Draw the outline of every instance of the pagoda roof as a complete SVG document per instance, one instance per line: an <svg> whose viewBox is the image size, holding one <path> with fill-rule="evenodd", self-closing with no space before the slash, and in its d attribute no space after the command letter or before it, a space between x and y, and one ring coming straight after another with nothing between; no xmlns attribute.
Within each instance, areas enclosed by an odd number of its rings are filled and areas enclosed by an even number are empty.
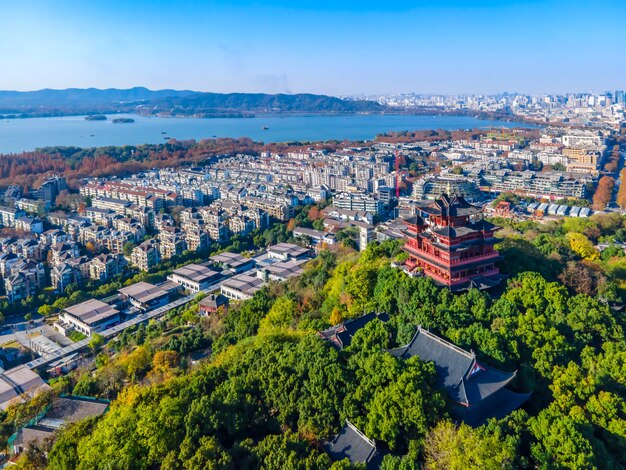
<svg viewBox="0 0 626 470"><path fill-rule="evenodd" d="M417 356L423 361L434 362L437 375L437 384L446 390L453 401L466 406L476 404L493 395L507 385L515 376L517 372L506 372L486 366L478 362L473 352L468 352L445 340L419 327L410 343L402 347L389 351L392 355L402 358Z"/></svg>
<svg viewBox="0 0 626 470"><path fill-rule="evenodd" d="M413 215L415 216L410 216L403 219L403 220L406 224L415 225L425 225L425 221L424 218L418 215Z"/></svg>
<svg viewBox="0 0 626 470"><path fill-rule="evenodd" d="M475 229L468 225L469 226L461 226L457 227L447 226L431 229L432 232L438 235L449 238L460 237L479 231Z"/></svg>
<svg viewBox="0 0 626 470"><path fill-rule="evenodd" d="M465 197L459 196L450 196L444 193L441 197L430 204L426 205L418 206L420 210L430 215L446 217L462 217L472 215L483 211L478 207L473 205L466 201Z"/></svg>
<svg viewBox="0 0 626 470"><path fill-rule="evenodd" d="M467 284L460 286L456 289L452 289L455 291L461 291L468 290L473 288L481 290L485 290L493 287L499 284L506 276L502 274L486 277L482 276L471 279Z"/></svg>
<svg viewBox="0 0 626 470"><path fill-rule="evenodd" d="M500 227L484 219L481 219L476 221L469 225L468 226L475 230L480 231L493 231L499 229Z"/></svg>
<svg viewBox="0 0 626 470"><path fill-rule="evenodd" d="M488 420L492 418L501 419L505 417L513 411L517 409L530 398L531 393L517 393L505 388L502 388L492 395L484 406L472 407L458 406L453 409L452 414L456 419L460 420L473 427L481 426Z"/></svg>

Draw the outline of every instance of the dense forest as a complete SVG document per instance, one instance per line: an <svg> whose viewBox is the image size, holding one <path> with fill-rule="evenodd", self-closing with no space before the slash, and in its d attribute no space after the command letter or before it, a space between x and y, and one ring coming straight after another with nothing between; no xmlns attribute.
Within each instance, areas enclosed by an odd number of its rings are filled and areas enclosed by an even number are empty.
<svg viewBox="0 0 626 470"><path fill-rule="evenodd" d="M374 101L365 101L347 100L323 95L305 94L278 94L274 95L259 93L232 93L228 94L210 93L198 93L193 95L162 98L150 102L150 112L165 112L177 115L209 114L227 111L233 112L284 113L344 113L367 112L380 112L385 108Z"/></svg>
<svg viewBox="0 0 626 470"><path fill-rule="evenodd" d="M300 276L282 284L271 283L250 300L210 318L197 318L195 304L181 307L164 320L128 332L96 353L96 368L82 370L52 382L55 393L68 392L114 399L107 415L67 427L54 445L31 449L23 454L17 468L87 469L96 468L242 468L297 469L351 468L347 462L333 463L321 449L323 441L336 433L347 417L384 450L383 469L550 468L618 469L626 467L626 319L620 306L624 300L626 257L613 242L626 236L625 218L613 214L584 219L569 219L549 225L509 223L501 232L504 239L500 246L509 279L499 292L470 291L456 296L425 278L410 278L391 264L403 258L398 242L372 243L363 254L343 247L321 253ZM385 351L410 340L418 324L466 349L476 351L480 360L504 370L519 370L513 389L533 394L526 406L503 419L475 428L451 422L446 396L435 387L433 364L395 358ZM355 335L350 347L339 352L314 332L371 310L389 312L390 322L372 321ZM13 408L3 417L5 427L37 411L34 404ZM193 352L211 347L209 359L193 362ZM610 247L600 252L593 248L596 241L607 242ZM182 326L194 325L181 334Z"/></svg>

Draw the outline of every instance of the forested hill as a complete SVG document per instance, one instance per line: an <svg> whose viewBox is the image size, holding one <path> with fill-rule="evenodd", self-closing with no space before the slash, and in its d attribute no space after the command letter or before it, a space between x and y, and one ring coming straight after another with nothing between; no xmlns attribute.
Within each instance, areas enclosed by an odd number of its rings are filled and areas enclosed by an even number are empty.
<svg viewBox="0 0 626 470"><path fill-rule="evenodd" d="M268 113L341 113L374 112L382 111L383 107L374 102L346 100L325 95L301 94L232 93L226 94L198 92L186 90L150 90L140 87L128 89L74 89L55 90L47 89L27 92L9 91L0 91L0 115L7 115L13 117L26 117L102 113L126 113L187 115L201 117L250 115L257 112Z"/></svg>
<svg viewBox="0 0 626 470"><path fill-rule="evenodd" d="M383 110L381 106L375 102L346 100L325 95L305 94L268 94L232 93L228 94L208 93L199 93L187 96L171 97L155 100L152 105L162 108L176 108L178 112L194 110L199 113L205 110L226 110L246 112L308 112L331 113L372 112Z"/></svg>
<svg viewBox="0 0 626 470"><path fill-rule="evenodd" d="M180 91L168 89L154 91L143 87L136 87L128 89L103 89L89 88L85 89L73 88L57 90L53 89L46 89L22 92L18 91L0 91L0 109L34 108L38 106L62 108L64 107L73 108L77 107L122 105L126 103L132 103L140 101L149 101L166 97L173 97L191 95L196 92L185 90Z"/></svg>

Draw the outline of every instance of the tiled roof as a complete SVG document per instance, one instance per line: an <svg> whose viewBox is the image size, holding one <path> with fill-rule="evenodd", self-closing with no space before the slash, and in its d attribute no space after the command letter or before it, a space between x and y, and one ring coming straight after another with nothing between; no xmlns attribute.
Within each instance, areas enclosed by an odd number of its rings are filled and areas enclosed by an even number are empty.
<svg viewBox="0 0 626 470"><path fill-rule="evenodd" d="M381 321L385 322L390 319L386 313L378 314L376 312L372 312L360 317L346 321L318 333L321 337L330 341L334 345L340 349L350 346L352 338L355 333L377 317Z"/></svg>
<svg viewBox="0 0 626 470"><path fill-rule="evenodd" d="M434 362L437 373L437 381L439 386L446 389L453 401L465 405L471 405L479 402L506 386L515 376L516 372L506 372L485 366L479 363L474 355L448 342L425 330L419 328L409 344L404 347L389 351L397 357L406 358L417 356L424 361Z"/></svg>
<svg viewBox="0 0 626 470"><path fill-rule="evenodd" d="M331 442L326 445L326 450L334 461L339 461L348 458L352 464L366 464L372 461L377 453L376 445L374 441L368 438L347 420L344 426Z"/></svg>

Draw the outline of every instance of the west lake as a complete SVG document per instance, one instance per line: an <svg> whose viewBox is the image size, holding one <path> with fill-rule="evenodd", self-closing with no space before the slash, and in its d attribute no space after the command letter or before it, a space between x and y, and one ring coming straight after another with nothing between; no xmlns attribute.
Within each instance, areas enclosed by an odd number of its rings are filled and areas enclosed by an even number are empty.
<svg viewBox="0 0 626 470"><path fill-rule="evenodd" d="M497 127L535 127L514 122L484 120L463 116L388 115L296 116L260 116L253 118L212 118L208 119L149 117L133 115L114 115L103 121L89 121L80 116L0 120L0 153L13 153L48 146L69 146L86 147L136 145L147 143L161 143L172 137L180 140L219 137L247 137L264 142L309 141L338 139L363 140L373 139L377 134L390 131L437 129L463 129ZM112 123L112 118L129 117L135 119L134 123Z"/></svg>

